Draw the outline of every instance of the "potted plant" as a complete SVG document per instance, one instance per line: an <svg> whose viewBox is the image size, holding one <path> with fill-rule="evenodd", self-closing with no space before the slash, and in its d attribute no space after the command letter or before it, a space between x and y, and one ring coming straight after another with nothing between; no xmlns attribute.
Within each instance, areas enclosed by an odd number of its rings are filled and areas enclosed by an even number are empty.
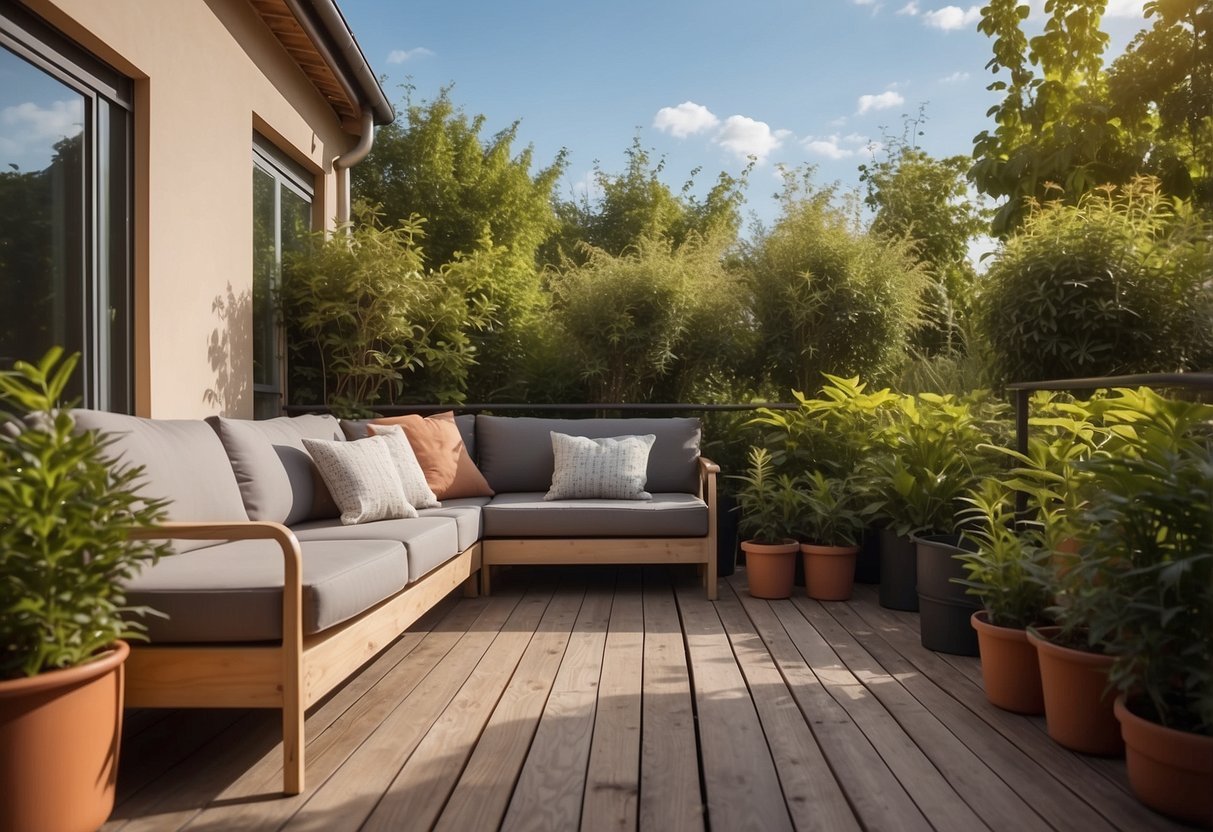
<svg viewBox="0 0 1213 832"><path fill-rule="evenodd" d="M869 391L859 377L845 378L823 374L826 381L816 397L808 398L798 391L792 391L799 407L793 410L760 409L751 423L773 429L766 437L768 447L778 447L790 463L802 469L821 470L828 478L843 478L855 483L854 476L861 461L874 454L876 442L886 435L882 429L898 406L901 397L888 389ZM855 580L867 583L879 583L878 529L869 527L861 537L864 542L856 566Z"/></svg>
<svg viewBox="0 0 1213 832"><path fill-rule="evenodd" d="M0 403L6 422L0 436L0 645L0 781L0 828L7 830L94 830L104 823L112 808L122 716L122 665L130 650L123 639L139 636L140 626L127 618L121 582L167 550L162 543L128 541L130 530L156 525L164 516L164 504L137 497L140 469L115 467L106 457L106 440L92 432L75 432L72 414L58 405L78 359L54 347L36 366L21 362L0 374Z"/></svg>
<svg viewBox="0 0 1213 832"><path fill-rule="evenodd" d="M750 593L755 597L772 599L787 598L791 595L795 574L795 557L799 550L799 543L792 537L802 502L801 494L794 479L786 474L776 474L771 453L766 448L752 447L749 456L749 466L745 474L734 476L740 483L737 499L741 514L740 527L743 535L749 535L740 544L746 558L746 571Z"/></svg>
<svg viewBox="0 0 1213 832"><path fill-rule="evenodd" d="M859 509L858 494L849 480L827 477L822 471L814 471L802 479L803 506L800 521L800 535L805 540L800 547L803 559L806 591L810 598L831 601L848 600L852 591L860 538L863 528L863 519Z"/></svg>
<svg viewBox="0 0 1213 832"><path fill-rule="evenodd" d="M1151 808L1193 824L1213 824L1213 405L1164 399L1149 391L1132 394L1147 418L1136 423L1117 452L1087 462L1093 485L1085 515L1091 527L1091 548L1103 555L1102 581L1088 588L1083 604L1090 641L1103 645L1112 659L1108 678L1119 695L1113 709L1125 743L1129 781L1136 796Z"/></svg>
<svg viewBox="0 0 1213 832"><path fill-rule="evenodd" d="M1023 714L1041 714L1045 710L1036 650L1027 638L1027 627L1047 624L1046 610L1050 603L1048 575L1052 552L1045 543L1043 526L1038 522L1015 521L1014 492L1005 482L989 477L975 493L964 499L971 507L965 511L965 537L975 543L975 549L957 555L967 576L957 581L983 605L970 618L977 637L986 697L998 707Z"/></svg>
<svg viewBox="0 0 1213 832"><path fill-rule="evenodd" d="M961 549L956 514L962 507L961 498L985 476L997 470L996 455L985 449L1002 429L1004 408L980 391L963 398L926 393L902 397L894 417L882 430L874 452L863 462L859 474L868 496L865 513L882 522L880 570L881 575L880 600L882 606L903 610L918 610L921 595L950 604L937 605L941 611L954 604L972 606L966 597L953 591L950 578L962 576L953 556ZM919 540L924 542L931 561L925 571L930 584L919 587ZM964 618L947 629L969 631L968 620L970 609L957 619Z"/></svg>

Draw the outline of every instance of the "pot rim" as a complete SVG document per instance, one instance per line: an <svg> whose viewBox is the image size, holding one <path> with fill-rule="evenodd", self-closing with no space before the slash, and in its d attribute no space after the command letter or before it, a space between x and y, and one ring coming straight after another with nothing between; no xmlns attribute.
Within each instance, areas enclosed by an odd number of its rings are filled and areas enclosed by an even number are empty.
<svg viewBox="0 0 1213 832"><path fill-rule="evenodd" d="M72 667L42 672L34 676L0 681L0 697L16 697L33 694L68 686L85 683L105 675L120 666L126 660L131 650L126 641L119 639L100 653L81 664Z"/></svg>
<svg viewBox="0 0 1213 832"><path fill-rule="evenodd" d="M751 540L742 540L740 544L743 551L764 554L795 554L799 552L800 543L790 538L785 538L779 543L762 543Z"/></svg>
<svg viewBox="0 0 1213 832"><path fill-rule="evenodd" d="M830 557L834 556L838 557L858 554L860 550L860 546L856 545L846 546L830 546L813 543L800 543L800 552L804 554L811 554Z"/></svg>
<svg viewBox="0 0 1213 832"><path fill-rule="evenodd" d="M1111 663L1115 658L1106 654L1072 648L1057 644L1048 637L1050 633L1054 634L1060 631L1060 627L1051 626L1031 629L1026 630L1028 640L1039 649L1058 657L1064 657L1076 663L1102 667Z"/></svg>
<svg viewBox="0 0 1213 832"><path fill-rule="evenodd" d="M1127 744L1137 747L1127 735L1139 734L1143 731L1154 731L1160 733L1164 741L1158 744L1174 751L1173 760L1183 761L1185 767L1213 774L1213 756L1208 753L1213 747L1213 738L1168 727L1134 713L1128 706L1125 693L1121 693L1117 696L1113 706L1114 713L1121 726ZM1146 755L1158 759L1155 754ZM1203 761L1208 761L1204 766L1199 764Z"/></svg>

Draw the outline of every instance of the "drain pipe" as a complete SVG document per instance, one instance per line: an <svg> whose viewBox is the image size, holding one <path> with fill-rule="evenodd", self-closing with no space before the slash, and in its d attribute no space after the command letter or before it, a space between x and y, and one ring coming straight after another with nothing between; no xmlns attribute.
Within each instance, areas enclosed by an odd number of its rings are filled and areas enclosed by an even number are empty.
<svg viewBox="0 0 1213 832"><path fill-rule="evenodd" d="M356 145L333 160L333 168L337 175L337 225L348 224L351 218L351 179L350 168L364 160L371 150L374 140L374 113L368 108L362 113L362 133Z"/></svg>

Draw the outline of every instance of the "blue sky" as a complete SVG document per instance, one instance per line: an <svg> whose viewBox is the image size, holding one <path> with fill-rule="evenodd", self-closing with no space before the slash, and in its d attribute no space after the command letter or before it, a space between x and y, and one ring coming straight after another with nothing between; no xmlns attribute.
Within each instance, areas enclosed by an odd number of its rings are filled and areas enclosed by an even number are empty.
<svg viewBox="0 0 1213 832"><path fill-rule="evenodd" d="M881 139L882 128L900 136L904 117L926 104L924 148L936 156L970 152L974 135L991 125L984 113L998 99L988 92L990 41L976 30L978 5L953 6L942 0L828 0L824 2L691 0L616 0L594 3L517 0L502 2L389 2L385 0L339 0L340 6L374 70L388 78L385 88L394 102L402 100L401 82L412 81L419 99L432 98L443 85L454 84L452 100L471 114L484 113L488 135L520 118L519 143L534 145L537 164L548 164L563 146L570 152L564 192L583 187L596 159L610 172L622 170L625 150L639 130L643 145L666 159L665 179L677 189L696 166L703 169L697 181L707 187L719 171L740 172L751 153L760 159L751 179L748 209L766 222L773 218L778 165L817 164L817 181L858 186L857 165L870 159L869 143ZM1104 26L1112 41L1107 57L1114 57L1143 25L1140 0L1110 0ZM1040 20L1043 0L1032 0L1033 20Z"/></svg>

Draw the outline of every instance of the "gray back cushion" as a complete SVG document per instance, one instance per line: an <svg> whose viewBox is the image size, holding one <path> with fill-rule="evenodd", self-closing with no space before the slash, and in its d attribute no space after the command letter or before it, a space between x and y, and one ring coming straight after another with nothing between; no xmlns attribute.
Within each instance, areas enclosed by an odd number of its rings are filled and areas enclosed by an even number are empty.
<svg viewBox="0 0 1213 832"><path fill-rule="evenodd" d="M546 491L551 485L554 463L550 433L554 431L568 435L601 438L629 435L654 434L656 439L649 455L646 489L652 492L673 492L696 493L698 486L697 464L701 432L699 418L545 419L541 418L477 416L476 426L479 469L497 493Z"/></svg>
<svg viewBox="0 0 1213 832"><path fill-rule="evenodd" d="M98 430L114 440L106 452L121 463L145 468L140 492L150 498L165 498L172 501L167 510L169 521L248 521L236 480L222 445L212 429L203 420L157 420L90 410L74 410L73 415L79 430ZM178 551L187 551L213 545L214 541L175 541L174 548Z"/></svg>
<svg viewBox="0 0 1213 832"><path fill-rule="evenodd" d="M306 520L336 516L338 511L311 457L304 446L303 439L342 440L343 436L337 419L329 415L305 415L297 417L282 417L261 421L254 421L214 417L208 419L226 451L250 519L292 524Z"/></svg>
<svg viewBox="0 0 1213 832"><path fill-rule="evenodd" d="M455 421L462 439L469 454L473 460L477 459L475 441L475 427L477 417L473 414L455 415ZM352 441L367 438L369 420L364 419L356 420L344 420L340 420L340 426L346 438Z"/></svg>

